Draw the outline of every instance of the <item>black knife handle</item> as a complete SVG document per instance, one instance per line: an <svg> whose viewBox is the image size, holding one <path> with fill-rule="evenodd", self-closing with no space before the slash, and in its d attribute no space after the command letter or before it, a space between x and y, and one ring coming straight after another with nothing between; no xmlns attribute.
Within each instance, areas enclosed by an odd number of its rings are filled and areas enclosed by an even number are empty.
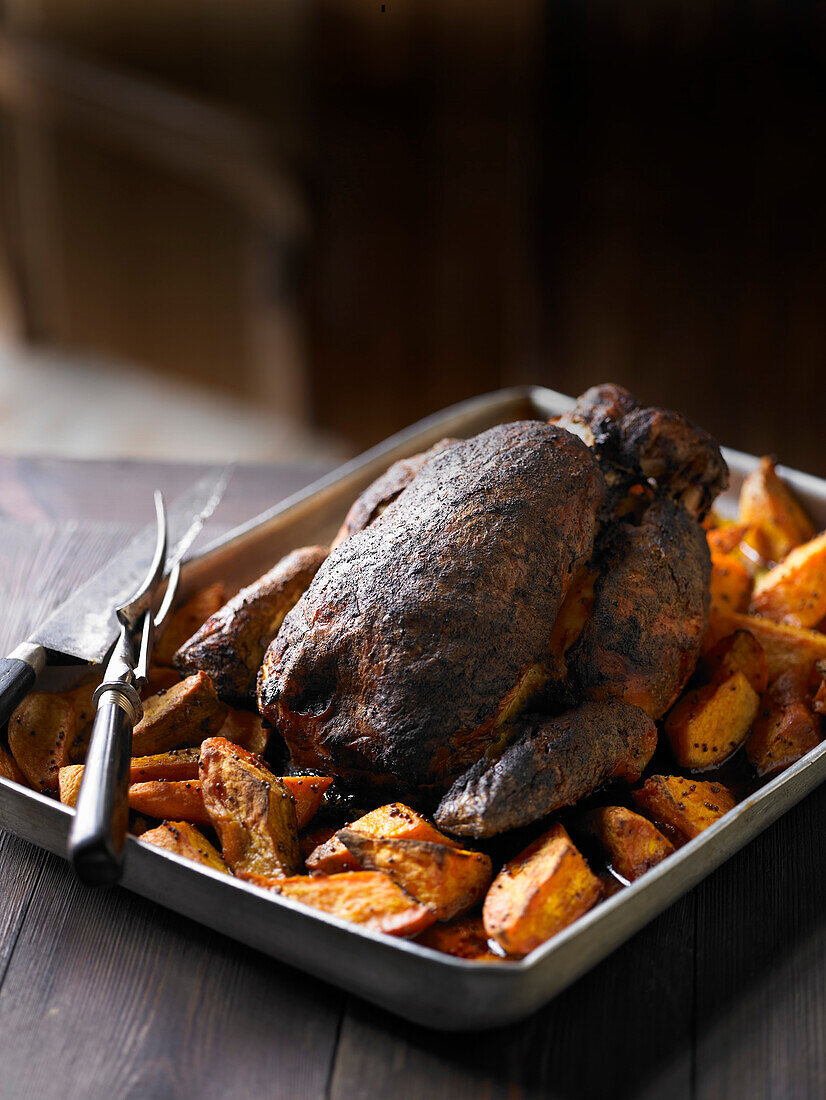
<svg viewBox="0 0 826 1100"><path fill-rule="evenodd" d="M37 674L34 666L23 659L13 656L0 658L0 727L5 725L18 705L34 686Z"/></svg>
<svg viewBox="0 0 826 1100"><path fill-rule="evenodd" d="M129 695L119 688L104 688L100 695L74 818L69 838L68 853L78 877L86 884L92 886L111 885L120 879L123 867L123 855L128 823L128 785L133 726L139 713Z"/></svg>

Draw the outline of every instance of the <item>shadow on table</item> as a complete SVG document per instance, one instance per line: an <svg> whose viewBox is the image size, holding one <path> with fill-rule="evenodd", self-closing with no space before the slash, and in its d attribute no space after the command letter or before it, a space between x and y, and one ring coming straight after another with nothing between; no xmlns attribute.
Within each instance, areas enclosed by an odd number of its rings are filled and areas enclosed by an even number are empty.
<svg viewBox="0 0 826 1100"><path fill-rule="evenodd" d="M353 1005L339 1047L333 1096L389 1096L393 1081L407 1099L463 1096L571 1098L686 1097L696 1095L698 1078L710 1086L710 1095L768 1095L768 1070L822 1082L825 1058L823 1038L813 1040L800 1015L810 985L812 1010L820 1012L826 972L826 880L821 872L818 839L826 810L826 790L814 794L604 962L528 1020L505 1028L472 1034L437 1034L390 1018L365 1005ZM359 1073L371 1086L364 1092L350 1075L348 1046L359 1050ZM380 1033L370 1045L369 1031ZM376 1052L365 1061L365 1048Z"/></svg>

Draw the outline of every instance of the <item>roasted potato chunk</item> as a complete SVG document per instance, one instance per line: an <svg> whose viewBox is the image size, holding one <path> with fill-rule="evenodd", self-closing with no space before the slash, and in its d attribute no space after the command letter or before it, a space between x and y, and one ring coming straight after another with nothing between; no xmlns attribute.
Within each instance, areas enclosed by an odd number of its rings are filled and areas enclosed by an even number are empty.
<svg viewBox="0 0 826 1100"><path fill-rule="evenodd" d="M162 635L154 648L153 657L155 664L162 666L172 666L174 657L178 649L213 615L223 606L227 598L226 589L222 582L217 582L198 592L172 614Z"/></svg>
<svg viewBox="0 0 826 1100"><path fill-rule="evenodd" d="M712 568L710 585L711 609L740 612L747 610L752 587L752 581L749 572L740 560L731 554L711 553Z"/></svg>
<svg viewBox="0 0 826 1100"><path fill-rule="evenodd" d="M224 723L219 730L220 736L233 743L257 755L263 755L267 747L271 731L270 725L258 713L230 708L227 713Z"/></svg>
<svg viewBox="0 0 826 1100"><path fill-rule="evenodd" d="M130 765L130 784L141 784L153 781L197 781L199 772L199 749L187 748L149 756L133 758ZM58 788L60 801L72 807L76 804L84 769L84 764L73 764L60 768Z"/></svg>
<svg viewBox="0 0 826 1100"><path fill-rule="evenodd" d="M446 921L466 911L482 899L491 881L492 874L491 859L483 853L449 847L431 842L396 838L373 838L345 828L336 835L364 870L381 871L414 898L434 911L438 920Z"/></svg>
<svg viewBox="0 0 826 1100"><path fill-rule="evenodd" d="M490 948L482 917L466 915L445 923L434 924L417 937L417 943L456 957L477 961L493 962L502 961L501 956L494 953Z"/></svg>
<svg viewBox="0 0 826 1100"><path fill-rule="evenodd" d="M668 777L660 775L650 777L641 789L631 793L638 807L655 821L666 834L680 842L687 841L698 835L734 807L735 801L730 792L720 783L695 781L679 777Z"/></svg>
<svg viewBox="0 0 826 1100"><path fill-rule="evenodd" d="M294 799L298 829L303 829L313 817L318 810L325 793L333 781L333 777L313 776L301 776L297 777L280 777L282 782Z"/></svg>
<svg viewBox="0 0 826 1100"><path fill-rule="evenodd" d="M812 703L812 707L815 713L821 716L826 716L826 661L817 661L813 674L815 683Z"/></svg>
<svg viewBox="0 0 826 1100"><path fill-rule="evenodd" d="M128 793L128 799L130 808L142 814L161 819L179 819L195 824L208 825L213 823L205 807L200 782L196 780L156 780L131 784Z"/></svg>
<svg viewBox="0 0 826 1100"><path fill-rule="evenodd" d="M200 831L191 823L184 821L164 821L162 825L140 833L141 840L221 872L227 873L227 867L221 855Z"/></svg>
<svg viewBox="0 0 826 1100"><path fill-rule="evenodd" d="M769 561L779 562L794 548L811 539L814 534L813 526L805 511L789 489L777 474L774 460L763 456L758 467L745 478L741 489L739 501L739 519L741 523L759 527L765 547L764 555Z"/></svg>
<svg viewBox="0 0 826 1100"><path fill-rule="evenodd" d="M218 732L225 720L226 706L219 700L209 677L201 672L177 683L166 691L145 701L143 718L135 727L133 734L132 751L137 756L161 753L182 745L195 745Z"/></svg>
<svg viewBox="0 0 826 1100"><path fill-rule="evenodd" d="M152 696L166 691L180 682L182 677L174 668L152 666L149 670L147 681L141 692L141 698L145 701Z"/></svg>
<svg viewBox="0 0 826 1100"><path fill-rule="evenodd" d="M296 874L302 867L294 800L282 781L273 774L260 759L220 737L205 740L201 747L200 776L204 803L221 842L224 859L238 877L260 876L287 877Z"/></svg>
<svg viewBox="0 0 826 1100"><path fill-rule="evenodd" d="M185 673L206 672L212 679L220 697L230 703L254 702L257 676L267 648L278 632L285 617L307 589L330 551L325 547L313 546L296 550L287 555L268 573L240 592L207 620L202 627L179 648L174 659L175 666Z"/></svg>
<svg viewBox="0 0 826 1100"><path fill-rule="evenodd" d="M802 667L791 667L774 680L763 697L759 715L746 745L746 751L750 761L759 776L775 775L798 760L819 743L819 720L814 712L808 686L809 676Z"/></svg>
<svg viewBox="0 0 826 1100"><path fill-rule="evenodd" d="M759 643L766 656L768 678L771 682L790 666L801 665L809 672L816 661L826 657L826 635L813 630L796 627L757 616L734 613L718 613L710 615L709 626L703 645L703 652L707 653L723 638L739 630L749 631Z"/></svg>
<svg viewBox="0 0 826 1100"><path fill-rule="evenodd" d="M483 920L486 933L510 955L522 957L569 925L593 906L603 893L603 886L598 877L594 875L561 824L556 825L503 867L488 891L483 908Z"/></svg>
<svg viewBox="0 0 826 1100"><path fill-rule="evenodd" d="M760 705L760 698L743 673L738 670L722 683L713 683L688 692L671 711L664 722L664 728L676 760L681 766L695 771L718 766L735 752L744 743L757 716Z"/></svg>
<svg viewBox="0 0 826 1100"><path fill-rule="evenodd" d="M627 882L632 882L674 852L674 845L647 819L624 806L609 806L596 809L587 814L582 826L595 837L606 854L612 869Z"/></svg>
<svg viewBox="0 0 826 1100"><path fill-rule="evenodd" d="M759 696L765 691L768 683L768 670L766 657L762 647L753 634L746 630L739 630L723 638L713 647L707 651L700 663L700 670L704 678L710 682L722 683L738 671L744 674L754 690Z"/></svg>
<svg viewBox="0 0 826 1100"><path fill-rule="evenodd" d="M729 521L719 521L717 525L706 531L706 539L712 556L716 554L725 555L733 555L743 543L750 539L752 528L747 524L742 524Z"/></svg>
<svg viewBox="0 0 826 1100"><path fill-rule="evenodd" d="M392 803L373 810L348 825L349 829L370 837L416 839L454 847L459 845L443 834L418 813L401 803ZM359 869L359 863L336 836L309 854L306 863L308 869L329 874Z"/></svg>
<svg viewBox="0 0 826 1100"><path fill-rule="evenodd" d="M301 853L305 860L318 848L334 837L339 828L334 825L323 825L308 830L300 835L299 842Z"/></svg>
<svg viewBox="0 0 826 1100"><path fill-rule="evenodd" d="M826 615L826 531L815 538L791 550L782 562L758 579L755 585L752 597L752 609L757 615L798 627L815 627Z"/></svg>
<svg viewBox="0 0 826 1100"><path fill-rule="evenodd" d="M41 692L31 692L19 705L10 718L8 728L8 744L15 762L29 784L38 791L57 791L59 769L69 763L69 751L76 734L76 710L72 701L66 696Z"/></svg>
<svg viewBox="0 0 826 1100"><path fill-rule="evenodd" d="M409 937L417 934L433 923L435 916L431 910L415 901L385 875L379 872L363 871L319 877L299 876L280 879L262 876L249 876L249 881L282 896L372 930L400 937Z"/></svg>
<svg viewBox="0 0 826 1100"><path fill-rule="evenodd" d="M0 744L0 777L11 780L25 786L28 785L24 776L17 765L12 755Z"/></svg>

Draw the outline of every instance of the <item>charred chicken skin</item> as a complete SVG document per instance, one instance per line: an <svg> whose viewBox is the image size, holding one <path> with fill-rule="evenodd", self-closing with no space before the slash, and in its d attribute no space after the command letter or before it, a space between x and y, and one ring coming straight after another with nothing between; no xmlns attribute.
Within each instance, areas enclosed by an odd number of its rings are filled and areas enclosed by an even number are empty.
<svg viewBox="0 0 826 1100"><path fill-rule="evenodd" d="M351 512L354 521L289 614L267 652L258 677L258 708L283 734L295 766L335 774L350 788L375 788L431 808L440 827L460 835L489 836L526 824L577 800L611 779L637 780L655 749L657 719L679 694L694 666L707 617L710 562L699 520L725 484L727 471L714 440L678 415L643 407L618 386L592 389L557 423L530 421L498 426L469 440L444 442L402 469L402 488L385 474L385 488L370 487Z"/></svg>

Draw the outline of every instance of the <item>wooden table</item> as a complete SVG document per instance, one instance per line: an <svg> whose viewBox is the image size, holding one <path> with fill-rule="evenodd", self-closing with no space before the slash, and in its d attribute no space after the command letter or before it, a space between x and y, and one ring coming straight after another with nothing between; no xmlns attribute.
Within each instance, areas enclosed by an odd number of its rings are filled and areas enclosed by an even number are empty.
<svg viewBox="0 0 826 1100"><path fill-rule="evenodd" d="M411 1025L119 889L95 893L76 884L65 862L0 833L0 1099L283 1097L296 1100L402 1097L406 1100L551 1097L777 1098L826 1096L826 879L823 853L826 789L809 798L606 961L531 1019L503 1030L450 1036ZM38 563L66 559L62 577L80 576L137 521L151 518L150 489L157 483L173 494L197 474L196 467L0 459L2 643L8 650L57 595ZM213 528L241 521L309 481L320 471L306 467L239 468Z"/></svg>

